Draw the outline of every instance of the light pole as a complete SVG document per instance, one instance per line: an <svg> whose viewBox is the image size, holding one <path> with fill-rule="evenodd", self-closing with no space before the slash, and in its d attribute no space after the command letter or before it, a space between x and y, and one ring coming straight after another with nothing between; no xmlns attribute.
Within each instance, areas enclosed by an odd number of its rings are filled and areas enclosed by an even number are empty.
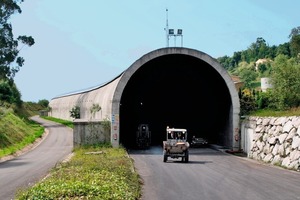
<svg viewBox="0 0 300 200"><path fill-rule="evenodd" d="M166 29L165 27L166 35L166 46L169 47L169 39L170 37L174 37L174 45L176 48L176 37L179 36L181 37L181 47L183 47L183 33L182 35L183 30L181 29L177 29L177 33L175 35L174 29L169 29L168 22L168 9L166 9Z"/></svg>

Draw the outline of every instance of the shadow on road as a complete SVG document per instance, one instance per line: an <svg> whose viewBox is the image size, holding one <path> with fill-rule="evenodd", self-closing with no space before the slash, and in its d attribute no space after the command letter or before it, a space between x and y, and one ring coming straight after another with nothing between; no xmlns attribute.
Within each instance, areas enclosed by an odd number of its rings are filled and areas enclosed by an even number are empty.
<svg viewBox="0 0 300 200"><path fill-rule="evenodd" d="M174 158L174 160L170 158L166 163L175 163L187 165L188 163L188 165L191 164L201 164L214 163L211 161L197 161L191 160L187 163L183 162L182 161L177 159L176 161Z"/></svg>
<svg viewBox="0 0 300 200"><path fill-rule="evenodd" d="M229 154L227 154L216 149L208 146L208 147L190 148L189 149L189 154L192 155L214 155L221 156L219 155L225 156L229 156ZM136 155L144 154L145 155L162 155L163 153L163 148L160 146L152 146L148 149L127 149L127 151L129 154Z"/></svg>
<svg viewBox="0 0 300 200"><path fill-rule="evenodd" d="M0 164L0 169L9 168L17 166L20 166L28 164L30 162L21 161L19 161L23 159L14 158L11 160L9 160Z"/></svg>

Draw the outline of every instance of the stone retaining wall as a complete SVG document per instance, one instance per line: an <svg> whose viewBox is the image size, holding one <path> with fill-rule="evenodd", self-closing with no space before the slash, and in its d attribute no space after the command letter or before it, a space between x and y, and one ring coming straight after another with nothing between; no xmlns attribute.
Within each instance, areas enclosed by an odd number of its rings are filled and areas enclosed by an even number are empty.
<svg viewBox="0 0 300 200"><path fill-rule="evenodd" d="M248 118L243 122L245 127L252 129L251 133L251 137L246 138L251 138L249 151L248 152L248 157L257 160L263 161L275 165L284 167L289 169L300 170L300 116L286 117L252 117L254 116Z"/></svg>

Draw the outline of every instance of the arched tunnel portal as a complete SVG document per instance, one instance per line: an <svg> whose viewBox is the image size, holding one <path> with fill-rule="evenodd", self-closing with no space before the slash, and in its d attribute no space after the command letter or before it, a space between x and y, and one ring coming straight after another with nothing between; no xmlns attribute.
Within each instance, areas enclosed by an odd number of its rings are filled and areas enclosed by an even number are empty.
<svg viewBox="0 0 300 200"><path fill-rule="evenodd" d="M117 87L123 87L115 97L119 98L119 117L119 143L128 148L134 148L137 128L139 124L145 123L150 125L152 145L161 145L166 136L166 126L177 128L187 128L189 141L193 135L205 138L211 143L217 144L230 147L234 146L233 135L234 128L238 122L232 123L236 118L234 108L240 105L235 106L237 96L229 83L227 72L224 79L224 69L218 65L216 61L202 52L180 53L175 48L175 53L168 48L161 53L149 53L149 55L137 61L128 70L129 75L125 75L123 79L123 84Z"/></svg>

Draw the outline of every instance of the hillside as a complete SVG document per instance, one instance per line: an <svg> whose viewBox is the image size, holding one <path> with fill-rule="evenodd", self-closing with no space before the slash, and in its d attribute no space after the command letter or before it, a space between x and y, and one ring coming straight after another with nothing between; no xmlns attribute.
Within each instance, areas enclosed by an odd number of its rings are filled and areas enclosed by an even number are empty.
<svg viewBox="0 0 300 200"><path fill-rule="evenodd" d="M12 105L8 104L2 103L0 110L0 158L3 158L5 156L17 154L21 150L31 144L43 135L45 129L38 124L28 118L32 116L37 115L39 110L43 109L43 106L33 103L25 103L20 107L16 107Z"/></svg>

